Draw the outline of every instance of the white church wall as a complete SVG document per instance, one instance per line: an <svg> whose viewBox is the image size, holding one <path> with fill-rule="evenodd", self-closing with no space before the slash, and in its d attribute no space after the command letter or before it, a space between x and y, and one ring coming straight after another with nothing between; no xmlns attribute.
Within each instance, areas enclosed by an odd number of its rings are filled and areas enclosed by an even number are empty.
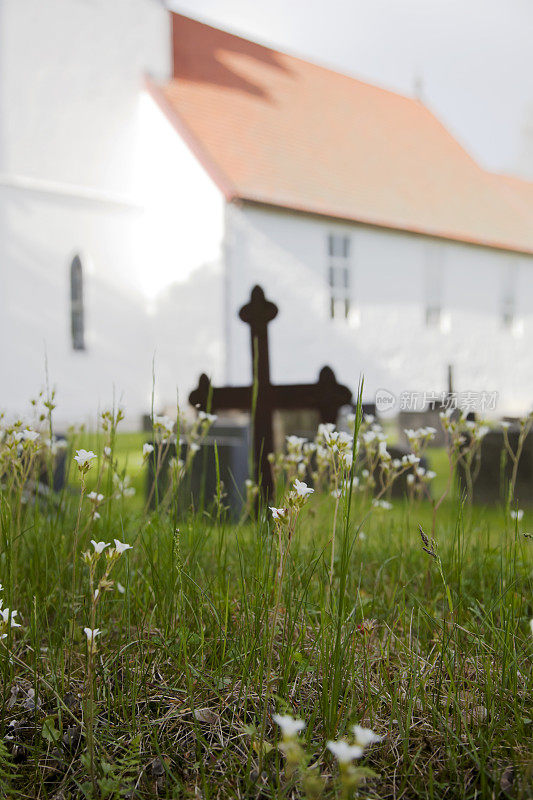
<svg viewBox="0 0 533 800"><path fill-rule="evenodd" d="M114 202L48 191L0 186L0 259L2 264L4 308L0 325L3 335L13 346L2 350L0 365L4 384L10 391L0 398L0 407L16 413L44 383L44 353L46 349L51 383L58 388L58 418L66 422L94 417L98 406L109 405L114 395L126 405L128 426L137 427L141 415L150 409L153 362L156 374L156 405L159 409L175 403L177 389L183 401L204 369L218 381L222 376L223 320L222 250L224 231L224 199L152 100L144 92L139 101L139 138L135 169L142 205ZM70 332L69 271L73 255L80 254L84 269L86 324L86 351L73 351Z"/></svg>
<svg viewBox="0 0 533 800"><path fill-rule="evenodd" d="M139 415L149 407L154 334L141 279L146 268L142 256L144 218L138 188L140 94L146 72L161 80L170 75L171 55L169 14L157 0L25 0L2 0L0 11L0 335L4 345L0 350L1 408L17 414L44 383L44 352L48 360L50 383L58 388L58 419L60 424L94 418L99 405L109 406L114 396L127 404L129 425L137 426ZM81 256L85 277L86 351L73 351L70 332L69 267L75 253Z"/></svg>
<svg viewBox="0 0 533 800"><path fill-rule="evenodd" d="M45 384L45 353L51 385L57 387L57 418L59 423L94 419L98 408L110 406L114 397L128 406L130 426L136 425L138 416L149 404L152 336L141 295L126 281L117 280L137 258L139 213L129 208L112 208L104 204L5 188L0 190L0 260L3 274L1 328L3 345L0 359L2 382L0 407L12 414L19 413ZM70 309L70 264L76 253L80 256L84 274L85 350L77 351L72 348Z"/></svg>
<svg viewBox="0 0 533 800"><path fill-rule="evenodd" d="M178 390L181 405L186 406L188 393L195 386L200 372L205 371L216 381L223 379L224 295L223 252L225 224L224 219L225 201L221 193L163 113L148 94L144 92L141 102L141 152L139 180L145 207L144 221L143 270L141 289L147 300L153 324L157 401L162 406L175 404Z"/></svg>
<svg viewBox="0 0 533 800"><path fill-rule="evenodd" d="M271 368L274 381L311 381L326 362L335 369L338 379L355 388L360 372L365 374L366 397L372 398L378 388L386 388L398 395L403 391L429 392L446 390L447 364L453 364L456 391L499 391L499 410L512 412L526 409L533 399L533 382L527 367L530 358L527 345L533 326L530 309L533 301L532 259L478 247L317 218L249 205L230 208L232 250L229 255L231 356L228 361L227 378L235 384L250 378L249 333L235 315L255 282L263 285L269 297L280 306L279 316L271 325ZM331 232L349 236L351 244L352 308L349 321L329 318L327 237ZM440 326L427 328L425 316L427 286L428 248L432 248L442 271L442 310ZM501 328L502 294L514 265L517 274L515 322L510 330Z"/></svg>
<svg viewBox="0 0 533 800"><path fill-rule="evenodd" d="M43 385L46 350L51 385L58 387L58 424L94 419L98 407L109 406L113 397L126 405L128 427L138 427L140 416L150 409L153 359L156 367L156 406L174 404L177 386L183 398L204 368L216 377L222 350L222 284L223 198L158 108L143 90L145 73L162 80L169 75L171 55L169 17L159 0L50 0L46 3L4 0L0 14L0 110L9 109L9 115L0 114L0 337L10 345L0 350L0 409L17 414ZM79 352L72 349L70 330L69 268L75 253L83 259L87 350Z"/></svg>
<svg viewBox="0 0 533 800"><path fill-rule="evenodd" d="M0 6L0 173L46 180L126 194L134 192L132 165L136 153L139 87L146 72L161 80L171 76L170 15L158 0L3 0Z"/></svg>

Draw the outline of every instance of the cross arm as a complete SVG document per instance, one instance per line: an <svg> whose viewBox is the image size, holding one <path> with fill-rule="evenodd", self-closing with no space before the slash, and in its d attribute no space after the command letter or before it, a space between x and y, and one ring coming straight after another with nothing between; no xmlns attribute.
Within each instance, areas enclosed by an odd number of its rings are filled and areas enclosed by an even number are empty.
<svg viewBox="0 0 533 800"><path fill-rule="evenodd" d="M211 411L230 410L239 410L250 411L252 400L252 392L251 387L247 386L225 387L213 387L207 375L201 374L197 388L190 393L189 398L189 402L194 406L205 411L209 408Z"/></svg>
<svg viewBox="0 0 533 800"><path fill-rule="evenodd" d="M319 380L313 384L276 385L271 387L273 408L286 410L307 409L318 409L322 422L336 422L337 413L341 407L352 403L352 394L349 388L337 382L334 372L328 367L324 367L319 374Z"/></svg>

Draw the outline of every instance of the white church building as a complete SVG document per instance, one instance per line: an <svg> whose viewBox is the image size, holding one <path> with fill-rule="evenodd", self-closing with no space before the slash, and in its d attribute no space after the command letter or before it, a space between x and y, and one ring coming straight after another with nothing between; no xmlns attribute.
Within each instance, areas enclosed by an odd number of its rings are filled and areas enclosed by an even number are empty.
<svg viewBox="0 0 533 800"><path fill-rule="evenodd" d="M258 282L280 311L270 328L271 370L274 382L313 382L324 363L332 366L339 380L355 389L362 372L369 401L377 390L426 393L447 389L447 365L453 365L455 389L464 392L498 392L498 413L518 413L533 404L533 183L485 172L422 103L170 12L159 0L0 0L0 410L20 412L48 379L57 388L58 420L84 420L114 400L125 405L132 428L150 408L154 373L157 408L184 401L204 370L218 383L243 384L251 378L249 330L238 318L238 310Z"/></svg>

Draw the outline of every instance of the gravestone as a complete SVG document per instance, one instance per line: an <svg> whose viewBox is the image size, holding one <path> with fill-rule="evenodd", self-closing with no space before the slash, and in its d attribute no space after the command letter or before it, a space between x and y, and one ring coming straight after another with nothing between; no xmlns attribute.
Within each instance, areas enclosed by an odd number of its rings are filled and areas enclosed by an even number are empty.
<svg viewBox="0 0 533 800"><path fill-rule="evenodd" d="M177 498L179 507L183 513L192 506L210 508L217 491L217 474L214 448L216 443L220 480L223 485L223 505L229 508L232 517L237 519L246 498L245 482L249 473L249 447L250 441L249 426L229 420L216 420L194 457L190 474L184 477L178 488ZM152 508L164 498L170 482L169 470L171 459L176 458L176 444L169 445L154 443L154 450L148 461L146 495ZM158 476L156 492L154 485L156 467L159 451L164 457ZM185 461L188 449L187 444L181 444L180 449L180 458Z"/></svg>
<svg viewBox="0 0 533 800"><path fill-rule="evenodd" d="M274 450L281 453L284 449L287 436L297 436L312 442L317 432L318 426L320 421L318 412L315 410L291 410L274 412L273 417Z"/></svg>
<svg viewBox="0 0 533 800"><path fill-rule="evenodd" d="M252 359L254 367L255 385L231 387L212 387L206 374L202 374L197 388L189 395L189 402L194 406L205 411L240 410L252 413L253 439L254 476L265 498L272 497L274 488L268 456L274 450L273 427L273 413L277 410L316 409L321 422L336 422L339 409L352 401L352 393L347 387L339 384L331 368L325 366L320 370L318 381L312 384L273 385L270 379L268 325L278 314L277 306L266 299L262 288L256 285L251 292L250 301L241 308L239 314L241 320L250 326Z"/></svg>
<svg viewBox="0 0 533 800"><path fill-rule="evenodd" d="M510 457L505 448L503 432L499 430L494 430L486 434L482 440L479 455L480 461L478 474L473 484L473 502L483 504L493 504L507 501L506 492L512 475L513 465ZM523 448L518 467L516 485L512 505L516 504L520 507L533 505L533 435L531 431L525 438ZM516 453L521 426L517 425L508 429L507 433L510 446ZM460 463L458 471L458 479L461 488L465 489L467 484L464 468Z"/></svg>
<svg viewBox="0 0 533 800"><path fill-rule="evenodd" d="M441 423L440 414L453 405L454 391L454 376L453 365L449 364L447 368L447 392L443 392L440 396L436 393L432 395L432 399L427 399L425 408L417 409L401 410L398 415L398 424L401 444L408 447L410 442L405 434L405 429L415 430L426 427L435 428L435 436L429 443L428 447L443 447L447 444L446 434Z"/></svg>
<svg viewBox="0 0 533 800"><path fill-rule="evenodd" d="M51 470L49 460L50 456L49 452L43 453L38 457L38 484L37 489L39 493L46 494L50 489L57 494L65 488L67 467L67 456L68 450L66 437L62 434L55 436L55 441L60 445L51 457L52 459Z"/></svg>
<svg viewBox="0 0 533 800"><path fill-rule="evenodd" d="M442 447L446 445L446 435L441 423L440 416L440 408L430 409L423 411L400 411L398 415L398 422L400 443L405 446L409 446L409 441L405 433L406 429L416 430L422 428L430 427L434 428L436 432L433 439L429 443L428 447Z"/></svg>
<svg viewBox="0 0 533 800"><path fill-rule="evenodd" d="M390 491L390 497L400 499L406 496L408 488L407 480L407 476L415 473L415 467L410 465L409 469L402 473L394 482ZM400 445L387 445L387 450L393 460L397 459L401 460L403 456L409 455L413 451L408 447L404 447ZM427 460L423 455L417 467L423 468L426 471L430 468ZM378 488L380 485L380 467L374 473L374 479ZM431 483L428 487L431 496Z"/></svg>

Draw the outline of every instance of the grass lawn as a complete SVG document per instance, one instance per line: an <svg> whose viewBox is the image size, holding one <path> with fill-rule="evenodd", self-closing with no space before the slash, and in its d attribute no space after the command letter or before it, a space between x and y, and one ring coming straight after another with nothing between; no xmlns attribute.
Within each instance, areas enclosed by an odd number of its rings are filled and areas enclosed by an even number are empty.
<svg viewBox="0 0 533 800"><path fill-rule="evenodd" d="M315 798L530 798L533 787L532 739L533 575L531 513L517 523L500 509L468 508L452 497L438 511L434 543L423 545L418 526L431 536L432 508L428 502L397 501L391 511L374 508L361 494L339 504L333 576L329 574L335 498L313 493L283 529L266 512L256 520L231 525L216 508L175 518L173 509L143 513L142 433L117 436L112 459L114 473L127 469L136 497L115 497L109 464L101 459L87 474L87 493L96 486L105 495L94 520L94 502L80 496L80 478L75 464L63 495L30 502L20 482L6 478L0 496L1 548L0 557L3 609L17 608L20 627L9 627L9 612L4 615L6 637L0 644L0 797L13 798ZM365 747L361 757L343 766L326 744L343 738L353 747L353 724L372 728L382 740ZM304 730L283 742L274 714L289 714L306 722ZM112 542L115 538L133 547L119 556L106 547L98 557L90 540ZM76 442L101 454L105 440L93 438ZM84 628L99 629L91 649ZM442 453L434 451L432 465L443 462Z"/></svg>

